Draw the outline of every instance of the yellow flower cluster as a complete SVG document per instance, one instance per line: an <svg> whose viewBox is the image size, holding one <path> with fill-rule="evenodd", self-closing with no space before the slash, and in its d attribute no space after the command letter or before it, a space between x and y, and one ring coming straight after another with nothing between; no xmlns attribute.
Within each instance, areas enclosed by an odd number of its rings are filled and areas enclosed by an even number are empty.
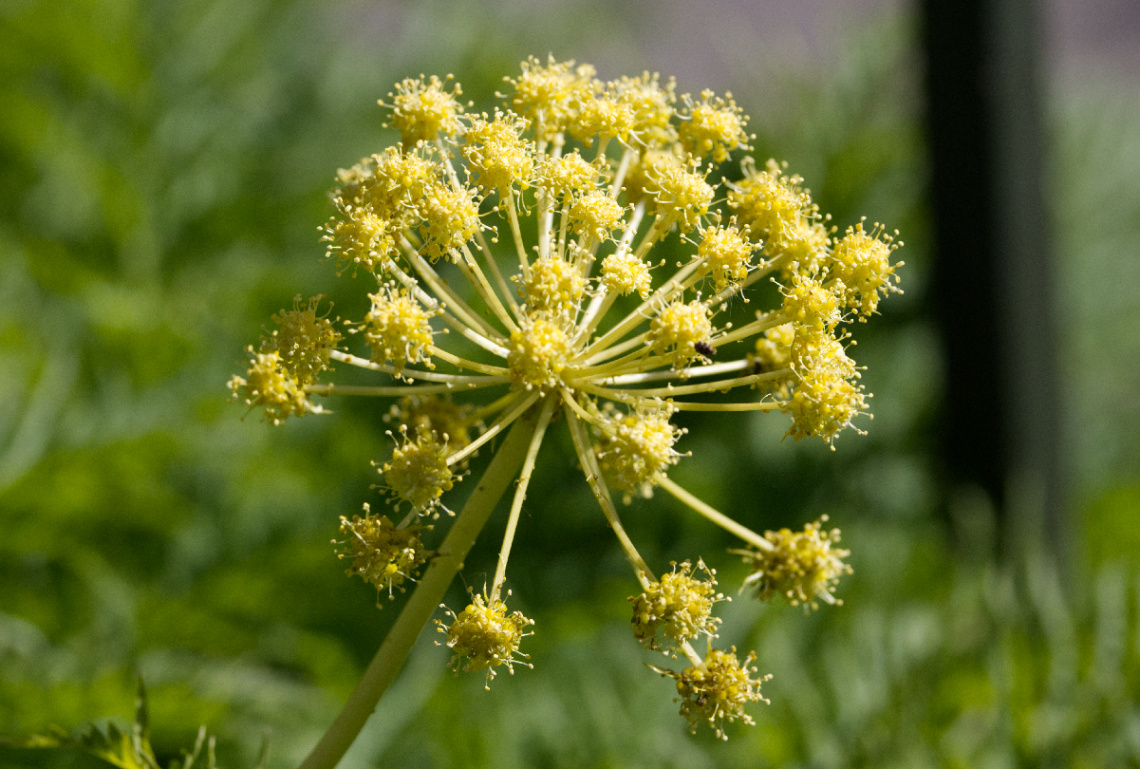
<svg viewBox="0 0 1140 769"><path fill-rule="evenodd" d="M529 634L525 630L535 623L518 611L510 613L502 599L471 593L472 602L457 615L443 607L452 618L450 624L436 619L437 630L446 635L445 645L454 652L451 663L456 673L487 670L486 689L500 667L505 665L509 673L514 674L513 664L526 664L527 656L518 650L522 637Z"/></svg>
<svg viewBox="0 0 1140 769"><path fill-rule="evenodd" d="M754 589L759 600L766 601L778 595L786 598L791 605L804 605L805 612L818 607L817 599L830 604L841 603L831 594L840 577L851 572L851 568L842 560L851 554L848 550L832 546L840 541L840 530L824 531L821 524L828 520L825 515L821 520L807 525L802 532L793 532L787 528L766 532L764 538L771 546L738 551L752 569L752 573L745 581L745 586Z"/></svg>
<svg viewBox="0 0 1140 769"><path fill-rule="evenodd" d="M714 334L708 305L698 298L690 302L676 301L666 306L652 319L647 340L654 352L667 359L676 370L703 356L700 345L709 344Z"/></svg>
<svg viewBox="0 0 1140 769"><path fill-rule="evenodd" d="M599 416L600 420L596 426L599 441L594 450L603 472L615 487L623 492L627 505L635 494L645 497L651 497L653 488L668 469L679 461L681 456L674 448L674 444L684 432L670 423L673 409L664 401L647 400L638 403L632 412L622 414L611 408Z"/></svg>
<svg viewBox="0 0 1140 769"><path fill-rule="evenodd" d="M260 407L264 409L265 420L276 426L289 417L321 412L321 408L310 401L306 389L329 364L330 356L343 337L326 315L318 314L318 306L323 297L317 295L302 307L301 296L296 296L292 310L279 312L272 317L277 328L261 339L260 351L255 353L253 347L246 348L252 357L245 377L234 376L228 384L235 398L241 400L250 408Z"/></svg>
<svg viewBox="0 0 1140 769"><path fill-rule="evenodd" d="M442 494L453 487L456 476L450 467L448 460L451 455L448 444L435 433L419 431L414 438L409 438L407 427L401 424L402 441L395 449L390 460L382 464L380 471L397 505L401 502L409 502L414 512L420 513L440 507Z"/></svg>
<svg viewBox="0 0 1140 769"><path fill-rule="evenodd" d="M395 376L399 377L404 367L410 363L423 363L429 368L433 367L429 351L432 343L433 331L429 321L433 313L427 310L404 289L397 289L391 284L382 284L378 293L369 295L372 305L359 329L363 334L371 350L371 359L377 363L391 365Z"/></svg>
<svg viewBox="0 0 1140 769"><path fill-rule="evenodd" d="M687 561L679 565L672 563L672 572L662 575L659 581L651 582L639 596L630 599L634 605L632 624L635 637L651 650L661 650L675 658L682 644L702 635L714 638L721 619L710 616L715 602L728 599L716 591L715 572L699 560L695 570L704 572L707 578L702 580L692 576L695 568Z"/></svg>
<svg viewBox="0 0 1140 769"><path fill-rule="evenodd" d="M782 412L791 417L790 436L831 441L867 409L858 367L848 355L846 324L867 319L897 287L896 240L880 226L857 222L838 238L799 177L777 162L727 164L734 152L749 150L748 118L728 94L677 95L674 83L652 74L601 81L587 65L530 58L507 84L500 105L481 113L466 112L458 83L433 77L404 79L384 103L399 141L336 175L332 218L320 228L327 257L339 271L374 279L363 319L347 321L348 343L314 301L274 318L278 326L231 385L236 396L274 422L320 410L312 401L319 396L364 396L396 399L388 414L395 445L388 458L374 461L396 506L410 508L400 522L368 516L341 523L351 572L389 591L400 588L422 561L421 518L436 516L480 448L521 445L510 473L522 466L516 483L496 485L499 455L477 488L510 488L513 500L495 577L488 590L440 626L458 669L494 671L525 658L518 647L531 621L506 607L505 571L527 489L548 428L566 426L583 474L642 587L634 602L634 636L650 647L686 657L692 665L673 676L690 722L708 722L721 736L726 722L748 719L741 708L761 699L751 661L711 647L701 655L689 643L716 634L714 571L687 561L658 579L625 532L615 498L649 497L658 487L743 541L754 572L747 582L763 600L777 593L796 603L831 602L836 579L846 570L836 531L756 533L694 497L668 477L683 455L675 446L685 432L672 422L680 411ZM373 374L372 385L318 382L331 361ZM657 247L667 240L688 254L668 269ZM776 283L777 306L755 310L762 283ZM433 560L430 569L458 568L461 552ZM450 528L467 535L462 511Z"/></svg>
<svg viewBox="0 0 1140 769"><path fill-rule="evenodd" d="M428 558L421 539L422 526L416 525L397 527L385 516L372 516L367 502L364 507L365 516L354 516L351 521L342 515L340 519L340 533L348 537L345 541L333 542L344 547L338 558L352 558L352 564L347 571L349 576L357 575L380 590L387 590L391 600L395 589L404 590L404 582L413 578L416 571Z"/></svg>
<svg viewBox="0 0 1140 769"><path fill-rule="evenodd" d="M463 93L457 84L452 92L445 91L444 83L435 75L426 81L421 77L406 79L396 86L396 93L390 93L392 115L390 124L401 133L405 148L411 148L421 141L432 141L441 133L450 134L460 130L458 115L463 109L454 96Z"/></svg>
<svg viewBox="0 0 1140 769"><path fill-rule="evenodd" d="M663 674L675 679L682 714L690 723L691 731L695 732L701 723L708 723L720 739L728 739L724 729L725 724L738 720L753 725L753 719L744 710L745 705L766 700L760 692L761 684L770 679L771 675L755 678L756 668L750 665L755 659L755 653L750 653L743 662L738 660L734 646L729 652L712 649L703 661L680 672L660 670Z"/></svg>

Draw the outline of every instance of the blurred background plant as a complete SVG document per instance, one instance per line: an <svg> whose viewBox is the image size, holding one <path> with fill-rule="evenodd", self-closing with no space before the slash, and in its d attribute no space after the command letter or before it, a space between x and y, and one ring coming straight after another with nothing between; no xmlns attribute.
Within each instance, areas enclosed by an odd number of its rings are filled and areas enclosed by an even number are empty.
<svg viewBox="0 0 1140 769"><path fill-rule="evenodd" d="M371 589L347 580L329 545L338 519L372 497L370 460L384 443L382 416L347 404L354 418L309 418L272 430L227 402L226 379L241 369L244 345L299 290L338 297L331 265L320 263L316 229L327 217L331 172L389 143L376 102L405 75L455 72L477 106L531 53L594 62L603 78L650 68L678 76L680 91L732 90L757 131L756 156L786 158L839 223L866 214L904 232L907 291L858 337L875 419L868 437L844 436L833 455L820 445L780 443L783 423L757 417L744 444L725 442L739 421L706 422L684 440L695 456L675 470L679 482L754 528L797 526L826 512L843 529L856 574L840 588L846 606L810 616L738 600L726 607L722 640L758 650L772 703L727 742L690 737L675 712L670 685L648 671L627 626L629 581L571 461L536 476L533 499L558 498L568 513L521 532L513 563L524 610L543 628L529 649L537 666L482 690L481 680L445 676L446 653L426 638L343 766L467 766L1134 766L1140 763L1140 361L1140 98L1134 72L1073 57L1049 60L1049 165L1063 390L1063 460L1069 471L1064 543L997 556L1000 526L987 496L947 481L935 441L945 367L928 305L931 233L914 9L865 2L841 14L818 2L794 18L715 4L696 29L688 5L552 3L485 6L280 0L245 2L92 0L82 3L15 0L0 7L0 531L0 737L15 738L111 715L129 719L139 672L149 686L151 738L161 764L192 747L201 723L217 735L221 766L252 766L268 732L271 768L295 765L327 726L395 614L376 611ZM728 541L660 496L632 507L628 526L658 561L722 553ZM490 564L493 544L480 543L468 564ZM722 567L724 584L744 576Z"/></svg>

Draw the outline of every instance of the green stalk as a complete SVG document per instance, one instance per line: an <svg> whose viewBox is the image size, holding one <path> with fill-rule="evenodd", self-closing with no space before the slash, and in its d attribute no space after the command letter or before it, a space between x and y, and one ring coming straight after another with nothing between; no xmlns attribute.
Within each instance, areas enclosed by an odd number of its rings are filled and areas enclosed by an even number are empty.
<svg viewBox="0 0 1140 769"><path fill-rule="evenodd" d="M533 410L518 421L496 452L493 458L427 569L339 715L302 764L300 769L333 769L342 758L374 711L382 695L392 682L408 656L421 630L427 625L479 533L513 479L526 454L536 424Z"/></svg>

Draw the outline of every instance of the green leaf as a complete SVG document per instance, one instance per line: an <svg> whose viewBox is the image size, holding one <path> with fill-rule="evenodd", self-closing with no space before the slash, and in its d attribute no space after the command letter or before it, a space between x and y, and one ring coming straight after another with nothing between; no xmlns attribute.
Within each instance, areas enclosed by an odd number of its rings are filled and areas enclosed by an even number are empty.
<svg viewBox="0 0 1140 769"><path fill-rule="evenodd" d="M22 747L0 744L0 769L113 769L119 765L80 748L67 746L42 746Z"/></svg>
<svg viewBox="0 0 1140 769"><path fill-rule="evenodd" d="M150 742L147 692L141 675L138 681L134 722L127 731L112 723L88 723L71 735L58 728L48 735L36 735L19 744L0 744L0 769L126 769L160 769ZM172 761L169 769L216 769L215 742L203 726L199 729L193 750L181 761ZM257 767L263 767L267 753L267 740L263 740ZM204 746L206 763L198 764Z"/></svg>

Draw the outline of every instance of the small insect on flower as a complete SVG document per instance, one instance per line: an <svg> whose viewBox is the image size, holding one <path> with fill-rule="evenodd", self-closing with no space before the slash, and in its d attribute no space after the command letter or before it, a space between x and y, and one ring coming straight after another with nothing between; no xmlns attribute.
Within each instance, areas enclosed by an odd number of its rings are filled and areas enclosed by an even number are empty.
<svg viewBox="0 0 1140 769"><path fill-rule="evenodd" d="M649 73L602 82L591 65L530 58L506 81L498 104L471 112L451 76L402 79L382 103L400 139L335 175L331 218L319 230L330 273L357 280L359 317L333 321L315 299L273 317L278 328L249 351L249 366L229 383L235 397L273 423L324 412L317 400L327 397L369 398L390 425L391 454L374 463L396 516L366 515L341 520L340 557L351 559L349 572L392 595L425 569L404 615L425 618L437 606L502 496L512 497L493 582L464 609L438 624L457 670L487 672L529 663L518 647L534 623L505 604L506 571L518 528L568 511L526 495L539 458L549 453L548 430L565 430L605 527L614 533L641 591L633 600L632 635L648 647L691 663L673 677L690 724L708 723L720 737L731 720L750 721L743 707L761 699L752 655L693 650L692 641L718 632L715 572L702 561L674 564L671 573L655 576L624 527L620 507L663 490L694 513L739 538L752 573L744 583L763 601L780 594L794 604L838 603L832 591L847 568L837 532L817 525L760 535L693 495L670 477L686 453L679 412L729 411L747 419L782 412L794 439L819 438L829 444L868 413L848 328L878 313L882 301L898 290L897 240L880 225L853 224L841 234L816 204L803 179L778 161L731 155L749 151L748 117L731 96L678 94L673 80ZM480 477L443 535L429 530L468 473ZM380 654L405 655L415 634L400 626ZM343 384L328 382L333 366L354 371Z"/></svg>

